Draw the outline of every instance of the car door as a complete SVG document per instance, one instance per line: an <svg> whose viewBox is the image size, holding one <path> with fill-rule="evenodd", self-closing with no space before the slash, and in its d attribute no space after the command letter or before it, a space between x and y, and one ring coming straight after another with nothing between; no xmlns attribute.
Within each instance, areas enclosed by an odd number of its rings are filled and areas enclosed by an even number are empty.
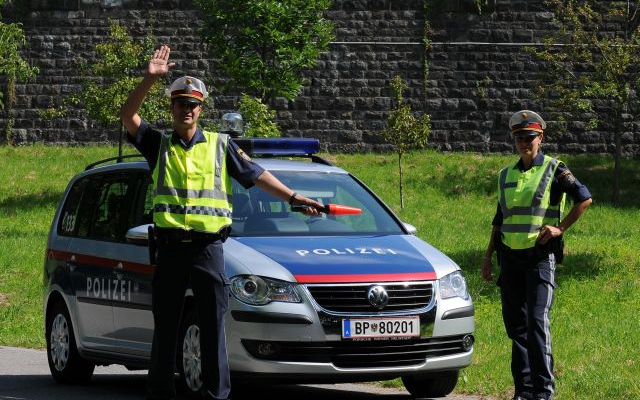
<svg viewBox="0 0 640 400"><path fill-rule="evenodd" d="M107 199L109 190L116 190L115 177L102 174L92 174L84 178L86 182L82 199L74 226L74 234L68 246L67 255L72 288L76 297L76 323L80 341L84 349L107 351L115 349L116 341L113 335L114 328L112 306L112 299L116 262L110 256L109 245L103 236L103 229L106 225Z"/></svg>
<svg viewBox="0 0 640 400"><path fill-rule="evenodd" d="M122 281L125 286L126 298L115 299L113 304L115 335L119 342L119 351L132 356L148 357L150 354L153 335L153 317L151 307L151 285L155 267L149 263L148 245L127 243L126 239L121 245L122 249L120 259L122 266L120 272ZM152 223L152 188L150 176L145 172L139 171L135 174L135 194L131 199L131 218L126 229Z"/></svg>

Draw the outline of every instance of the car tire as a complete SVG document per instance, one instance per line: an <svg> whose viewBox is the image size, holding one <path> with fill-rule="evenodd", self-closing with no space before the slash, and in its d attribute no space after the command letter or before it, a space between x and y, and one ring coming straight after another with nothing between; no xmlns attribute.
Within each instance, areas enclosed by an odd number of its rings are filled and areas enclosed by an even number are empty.
<svg viewBox="0 0 640 400"><path fill-rule="evenodd" d="M201 390L203 386L201 370L200 333L195 310L191 309L187 309L184 314L179 333L176 361L177 361L180 378L180 387L183 393L190 398L201 398Z"/></svg>
<svg viewBox="0 0 640 400"><path fill-rule="evenodd" d="M80 384L88 382L91 378L96 365L82 358L77 349L75 340L75 336L69 313L63 301L58 301L53 306L47 318L46 325L46 333L47 355L49 368L53 377L57 382L67 384Z"/></svg>
<svg viewBox="0 0 640 400"><path fill-rule="evenodd" d="M408 392L415 398L424 398L445 397L453 391L457 383L459 375L459 370L454 370L422 375L417 375L403 376L402 381Z"/></svg>

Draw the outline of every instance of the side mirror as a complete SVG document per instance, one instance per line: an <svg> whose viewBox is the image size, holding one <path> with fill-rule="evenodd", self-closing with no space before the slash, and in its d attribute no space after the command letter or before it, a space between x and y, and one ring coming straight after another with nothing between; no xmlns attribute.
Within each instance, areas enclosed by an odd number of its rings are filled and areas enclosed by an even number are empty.
<svg viewBox="0 0 640 400"><path fill-rule="evenodd" d="M146 224L144 225L137 226L128 230L126 234L126 238L127 242L136 245L144 246L148 245L148 233L149 227L153 226L153 224Z"/></svg>
<svg viewBox="0 0 640 400"><path fill-rule="evenodd" d="M413 235L417 235L417 231L418 232L416 227L408 223L404 222L403 221L403 225L409 234Z"/></svg>

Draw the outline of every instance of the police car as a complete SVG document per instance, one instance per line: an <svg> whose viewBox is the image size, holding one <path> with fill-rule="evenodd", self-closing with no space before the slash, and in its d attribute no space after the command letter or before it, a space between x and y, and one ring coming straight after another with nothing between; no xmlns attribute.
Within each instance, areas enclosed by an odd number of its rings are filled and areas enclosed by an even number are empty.
<svg viewBox="0 0 640 400"><path fill-rule="evenodd" d="M453 391L461 369L470 365L473 351L474 309L460 268L450 258L416 236L415 228L399 219L369 188L349 173L316 156L319 141L308 139L239 139L235 142L294 191L325 204L342 204L362 210L360 214L308 216L291 210L290 206L256 187L246 190L238 184L233 187L233 223L230 237L224 244L226 274L230 280L231 298L226 320L229 361L234 381L262 379L269 383L352 382L401 378L407 390L415 397L440 397ZM121 364L131 369L148 369L153 333L151 305L151 284L155 268L149 257L148 229L152 221L152 185L147 162L109 159L91 165L71 180L53 217L44 264L44 311L48 359L51 373L58 382L76 383L89 381L96 365ZM179 336L176 370L187 393L195 394L201 388L199 331L191 299L192 293L188 289Z"/></svg>

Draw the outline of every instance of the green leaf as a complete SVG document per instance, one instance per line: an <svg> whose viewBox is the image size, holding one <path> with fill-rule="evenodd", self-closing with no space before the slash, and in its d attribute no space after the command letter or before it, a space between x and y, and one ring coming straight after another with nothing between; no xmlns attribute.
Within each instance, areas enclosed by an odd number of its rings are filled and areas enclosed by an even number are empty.
<svg viewBox="0 0 640 400"><path fill-rule="evenodd" d="M260 99L252 97L246 94L242 94L238 109L244 118L245 126L245 136L250 137L280 137L281 133L277 125L273 120L275 117L275 111L268 108Z"/></svg>
<svg viewBox="0 0 640 400"><path fill-rule="evenodd" d="M78 65L84 82L80 93L75 97L68 97L64 99L60 107L47 110L40 114L44 117L55 118L63 117L70 107L80 104L86 112L89 118L93 119L103 126L112 126L120 122L119 111L131 92L142 79L139 72L148 62L155 44L152 38L148 36L141 40L134 40L129 34L127 28L110 19L110 33L107 41L95 45L96 59L92 64L88 65L82 59ZM140 110L140 115L150 123L161 119L169 120L168 101L164 95L164 86L162 82L157 81L145 98Z"/></svg>
<svg viewBox="0 0 640 400"><path fill-rule="evenodd" d="M264 0L247 2L232 0L196 0L196 5L200 8L205 24L201 31L202 37L207 44L212 58L217 60L217 67L231 79L225 90L238 90L261 99L266 103L278 96L284 97L290 100L299 94L303 82L302 73L306 69L314 66L320 53L326 50L333 37L333 24L323 18L323 13L331 4L331 0Z"/></svg>

